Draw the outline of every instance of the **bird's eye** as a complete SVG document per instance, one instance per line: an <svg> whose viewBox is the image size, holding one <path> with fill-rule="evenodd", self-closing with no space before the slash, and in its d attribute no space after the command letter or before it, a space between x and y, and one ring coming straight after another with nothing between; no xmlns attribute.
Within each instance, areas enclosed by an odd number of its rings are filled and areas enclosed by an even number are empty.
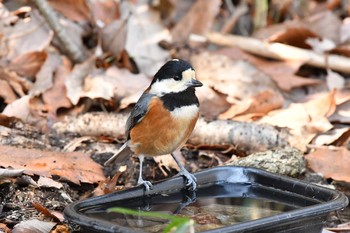
<svg viewBox="0 0 350 233"><path fill-rule="evenodd" d="M179 81L181 80L181 76L177 75L175 77L174 75L174 80Z"/></svg>

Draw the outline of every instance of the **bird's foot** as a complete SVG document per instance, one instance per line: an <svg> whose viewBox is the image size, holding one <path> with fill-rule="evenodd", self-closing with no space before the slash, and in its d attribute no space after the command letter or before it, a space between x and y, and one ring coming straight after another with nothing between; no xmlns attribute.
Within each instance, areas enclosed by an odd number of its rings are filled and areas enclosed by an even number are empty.
<svg viewBox="0 0 350 233"><path fill-rule="evenodd" d="M181 169L181 170L178 175L184 176L186 180L186 184L185 184L188 188L189 186L189 190L196 190L197 186L197 181L196 177L185 169Z"/></svg>
<svg viewBox="0 0 350 233"><path fill-rule="evenodd" d="M146 192L150 191L150 190L152 187L153 186L151 182L143 179L141 178L139 178L137 183L138 187L139 185L143 185L145 188Z"/></svg>

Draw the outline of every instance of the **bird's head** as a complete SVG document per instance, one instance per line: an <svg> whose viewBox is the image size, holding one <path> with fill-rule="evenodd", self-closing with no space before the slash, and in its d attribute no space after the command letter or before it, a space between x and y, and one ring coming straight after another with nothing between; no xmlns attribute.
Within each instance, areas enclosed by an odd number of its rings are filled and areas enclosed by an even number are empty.
<svg viewBox="0 0 350 233"><path fill-rule="evenodd" d="M195 78L195 72L192 66L188 62L178 59L173 59L164 64L155 75L150 86L149 92L156 95L161 96L165 94L182 92L183 91L190 88L201 87L203 84Z"/></svg>

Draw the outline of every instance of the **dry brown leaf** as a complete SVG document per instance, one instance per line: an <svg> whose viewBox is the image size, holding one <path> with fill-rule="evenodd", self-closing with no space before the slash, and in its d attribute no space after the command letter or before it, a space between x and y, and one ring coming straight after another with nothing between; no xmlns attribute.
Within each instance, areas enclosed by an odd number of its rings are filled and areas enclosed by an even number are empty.
<svg viewBox="0 0 350 233"><path fill-rule="evenodd" d="M348 123L350 123L350 101L347 101L337 106L336 110L334 114L330 116L329 120L333 122Z"/></svg>
<svg viewBox="0 0 350 233"><path fill-rule="evenodd" d="M119 3L113 0L106 0L102 1L98 0L95 0L91 1L92 6L91 10L95 20L99 25L101 21L105 25L107 25L115 20L119 19L120 18L120 14Z"/></svg>
<svg viewBox="0 0 350 233"><path fill-rule="evenodd" d="M0 88L1 92L0 93L0 97L3 98L5 103L9 104L16 100L17 98L16 94L15 94L10 85L8 81L0 79Z"/></svg>
<svg viewBox="0 0 350 233"><path fill-rule="evenodd" d="M51 88L52 88L53 82L53 77L56 71L62 64L62 60L61 55L57 53L52 52L47 54L47 58L46 60L39 71L36 76L36 79L34 85L30 90L29 93L34 96L39 95L43 93L47 90Z"/></svg>
<svg viewBox="0 0 350 233"><path fill-rule="evenodd" d="M69 0L50 0L49 2L52 7L56 10L61 13L66 17L72 20L77 21L82 21L91 20L90 10L87 4L87 1L83 0L77 0L73 1Z"/></svg>
<svg viewBox="0 0 350 233"><path fill-rule="evenodd" d="M115 91L115 97L117 100L125 98L131 96L135 94L139 94L143 91L148 87L150 83L150 79L146 77L147 76L141 73L139 74L134 74L129 71L130 70L125 69L121 69L114 67L110 67L110 68L106 70L106 75L110 81L110 85L112 85L116 88Z"/></svg>
<svg viewBox="0 0 350 233"><path fill-rule="evenodd" d="M120 175L123 173L119 171L117 171L117 173L111 178L109 177L107 178L103 181L99 182L98 186L94 189L93 194L93 196L99 196L107 194L112 192L116 190L116 185Z"/></svg>
<svg viewBox="0 0 350 233"><path fill-rule="evenodd" d="M328 11L323 11L321 12L316 14L305 20L310 30L318 35L318 36L332 40L334 43L339 44L340 42L340 30L342 23L338 16L336 16L334 12Z"/></svg>
<svg viewBox="0 0 350 233"><path fill-rule="evenodd" d="M48 110L52 115L56 116L58 108L70 108L72 105L66 94L65 78L71 70L71 65L70 61L66 58L61 58L63 59L61 64L60 65L55 71L53 79L53 84L51 88L46 91L42 94L42 98L45 104L48 106Z"/></svg>
<svg viewBox="0 0 350 233"><path fill-rule="evenodd" d="M342 43L346 43L350 41L350 17L348 17L344 19L340 30L340 42Z"/></svg>
<svg viewBox="0 0 350 233"><path fill-rule="evenodd" d="M261 116L273 110L281 108L283 106L284 100L281 95L277 94L276 96L276 93L269 90L268 90L261 92L251 98L251 99L247 100L242 104L237 105L233 105L230 109L219 116L220 119L230 119L240 115L253 114L252 116L256 117L258 115L257 114Z"/></svg>
<svg viewBox="0 0 350 233"><path fill-rule="evenodd" d="M65 84L67 92L67 97L69 98L73 105L76 105L79 101L80 98L85 96L83 86L84 86L85 78L90 74L91 74L94 69L95 59L95 57L91 57L82 63L78 64L76 64L71 72L65 79Z"/></svg>
<svg viewBox="0 0 350 233"><path fill-rule="evenodd" d="M46 207L41 204L37 202L33 202L32 204L34 208L46 216L49 217L53 218L56 222L60 222L64 220L63 219L59 219L58 217L51 213L51 211L46 208Z"/></svg>
<svg viewBox="0 0 350 233"><path fill-rule="evenodd" d="M341 146L343 144L344 140L347 140L349 132L350 132L350 128L345 127L343 128L335 128L328 131L324 133L317 136L314 140L314 144L318 146L329 145L334 145L335 142L337 142L337 146ZM344 136L347 136L347 138L344 138Z"/></svg>
<svg viewBox="0 0 350 233"><path fill-rule="evenodd" d="M196 90L196 94L199 100L200 104L200 114L206 118L208 120L216 119L219 115L220 114L225 111L230 107L230 105L226 100L226 96L222 94L217 92L211 88L206 85L202 86L204 87L199 88Z"/></svg>
<svg viewBox="0 0 350 233"><path fill-rule="evenodd" d="M105 27L101 29L101 35L102 49L106 52L108 52L112 54L116 57L125 49L127 37L127 31L128 19L120 19L112 22Z"/></svg>
<svg viewBox="0 0 350 233"><path fill-rule="evenodd" d="M7 227L4 223L0 223L0 231L4 233L11 233L12 231L11 232L10 228Z"/></svg>
<svg viewBox="0 0 350 233"><path fill-rule="evenodd" d="M57 175L79 185L80 182L91 183L96 183L105 179L103 174L102 167L91 159L89 154L78 152L74 152L66 153L50 151L44 151L33 149L25 149L6 146L0 146L0 166L7 167L11 166L16 169L25 169L24 173L30 175L35 174L47 177L51 177L53 175Z"/></svg>
<svg viewBox="0 0 350 233"><path fill-rule="evenodd" d="M33 10L29 12L30 20L22 19L17 22L14 26L9 26L5 27L3 31L4 39L7 43L6 44L8 53L6 54L8 59L10 60L21 55L29 52L38 51L43 51L50 44L53 37L53 33L45 21L40 15L37 10Z"/></svg>
<svg viewBox="0 0 350 233"><path fill-rule="evenodd" d="M24 78L19 77L16 72L10 70L2 67L0 65L0 79L5 80L7 81L15 93L20 96L24 96L27 91L32 88L33 83Z"/></svg>
<svg viewBox="0 0 350 233"><path fill-rule="evenodd" d="M215 90L219 92L227 95L227 101L232 104L249 99L254 96L265 91L269 91L274 92L275 95L281 95L279 90L273 81L268 76L261 72L248 62L240 60L236 61L224 55L205 52L192 56L191 61L196 71L197 77L200 80L205 84L211 87Z"/></svg>
<svg viewBox="0 0 350 233"><path fill-rule="evenodd" d="M223 54L234 59L238 60L240 59L247 60L272 78L280 89L287 91L291 91L294 88L322 83L321 80L309 78L305 78L295 75L296 72L302 64L302 63L294 61L270 61L266 59L258 57L243 51L238 48L226 48L219 51L218 54Z"/></svg>
<svg viewBox="0 0 350 233"><path fill-rule="evenodd" d="M335 104L335 90L322 96L320 96L305 103L293 103L286 109L278 110L271 112L266 116L261 119L260 122L270 124L281 127L287 127L291 129L291 133L297 136L299 136L305 139L305 142L309 142L316 134L325 132L333 127L328 120L327 117L334 113L336 105Z"/></svg>
<svg viewBox="0 0 350 233"><path fill-rule="evenodd" d="M286 33L288 35L288 31L291 27L292 29L293 30L300 30L299 35L303 38L305 38L304 34L305 35L310 34L305 31L302 29L308 30L308 28L306 24L301 21L297 19L293 20L288 20L282 23L278 24L274 24L267 27L264 27L260 28L254 32L253 37L263 40L273 40L276 38L282 37L281 41L292 41L294 41L289 39L287 40L288 36L282 36Z"/></svg>
<svg viewBox="0 0 350 233"><path fill-rule="evenodd" d="M192 6L185 16L179 21L171 31L172 38L174 42L182 42L186 41L191 33L196 34L203 34L212 28L215 19L220 10L221 0L213 0L209 1L205 0L197 0Z"/></svg>
<svg viewBox="0 0 350 233"><path fill-rule="evenodd" d="M54 188L61 189L63 187L62 183L55 181L53 179L46 177L40 176L37 182L37 185L40 187Z"/></svg>
<svg viewBox="0 0 350 233"><path fill-rule="evenodd" d="M326 147L328 148L318 148L313 152L305 156L309 167L314 171L321 174L326 178L331 178L335 180L341 181L350 182L350 171L349 167L350 161L350 153L345 147L337 148L332 148Z"/></svg>
<svg viewBox="0 0 350 233"><path fill-rule="evenodd" d="M56 223L43 221L37 219L33 219L31 220L21 221L21 222L14 226L12 233L45 233L50 232L52 228L56 225Z"/></svg>
<svg viewBox="0 0 350 233"><path fill-rule="evenodd" d="M327 69L327 71L326 82L329 90L338 89L343 89L345 85L345 78L341 75L338 73L331 71L333 70Z"/></svg>
<svg viewBox="0 0 350 233"><path fill-rule="evenodd" d="M137 3L132 10L132 13L129 18L127 28L127 39L125 48L129 55L129 56L133 58L139 68L140 72L152 78L157 71L170 57L169 51L163 49L157 44L163 40L170 41L171 37L168 29L164 27L160 18L159 12L151 9L146 0L141 1L137 1Z"/></svg>
<svg viewBox="0 0 350 233"><path fill-rule="evenodd" d="M314 33L308 29L303 27L290 27L283 30L282 30L271 36L268 40L270 42L277 42L287 44L289 45L307 49L311 48L309 47L311 46L305 42L309 38L318 38L318 35Z"/></svg>
<svg viewBox="0 0 350 233"><path fill-rule="evenodd" d="M35 51L33 52L29 52L21 55L13 59L9 65L9 69L13 70L18 74L25 77L34 77L40 69L47 57L47 53L45 52L39 52Z"/></svg>
<svg viewBox="0 0 350 233"><path fill-rule="evenodd" d="M29 106L30 96L28 95L26 95L14 101L6 106L2 113L3 114L9 116L16 117L24 121L27 121L29 116L30 116L30 110Z"/></svg>

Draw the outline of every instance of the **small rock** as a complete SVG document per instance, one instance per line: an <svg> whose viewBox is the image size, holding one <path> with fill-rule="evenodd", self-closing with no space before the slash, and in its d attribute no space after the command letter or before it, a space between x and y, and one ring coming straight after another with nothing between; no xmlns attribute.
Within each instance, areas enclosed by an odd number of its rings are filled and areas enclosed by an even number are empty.
<svg viewBox="0 0 350 233"><path fill-rule="evenodd" d="M253 167L268 171L274 173L294 177L296 177L304 173L306 169L306 162L304 158L303 153L299 150L295 148L289 147L285 148L265 151L266 152L261 152L250 154L249 156L233 161L229 161L231 162L225 165L231 165L249 167Z"/></svg>

